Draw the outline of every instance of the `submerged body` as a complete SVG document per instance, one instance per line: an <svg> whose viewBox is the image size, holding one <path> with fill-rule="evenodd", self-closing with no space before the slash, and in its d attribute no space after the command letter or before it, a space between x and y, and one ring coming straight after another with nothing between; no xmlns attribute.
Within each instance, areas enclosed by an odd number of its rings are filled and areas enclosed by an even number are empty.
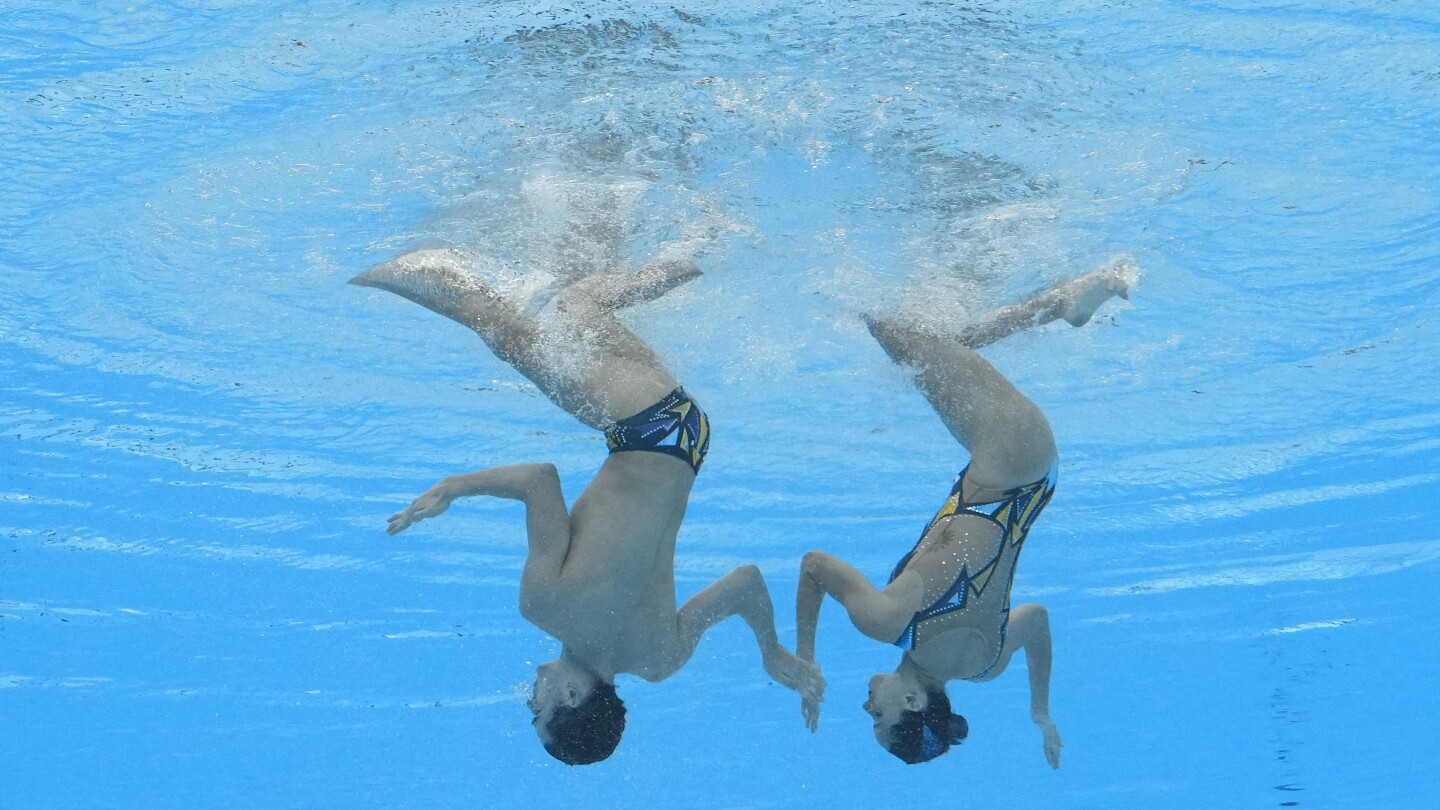
<svg viewBox="0 0 1440 810"><path fill-rule="evenodd" d="M1044 478L1008 491L996 499L980 502L968 500L964 494L965 471L960 473L946 503L927 526L915 548L904 556L892 571L890 583L901 577L912 563L921 571L932 557L939 574L939 583L925 582L923 601L929 604L917 612L893 644L914 654L927 671L955 672L951 677L969 680L981 680L996 666L1002 653L1010 609L1010 593L1019 556L1030 529L1054 494L1058 472L1058 462ZM932 638L967 631L975 637L967 644L928 644ZM943 656L957 657L957 652L968 660L946 660ZM942 587L946 588L932 599L930 595Z"/></svg>
<svg viewBox="0 0 1440 810"><path fill-rule="evenodd" d="M1019 556L1030 530L1054 493L1059 464L1053 434L1044 414L974 350L1023 328L1062 318L1077 326L1087 322L1097 307L1114 295L1126 295L1135 277L1134 269L1121 265L1076 279L1028 300L993 313L954 336L940 335L893 320L868 319L870 332L894 361L914 372L917 386L955 438L971 453L971 462L959 475L948 500L922 532L917 544L895 567L885 588L877 588L853 566L820 550L805 554L797 596L797 655L813 662L821 601L827 594L843 603L854 626L869 637L904 649L896 672L873 677L865 710L872 715L877 741L908 763L928 761L966 737L969 724L951 711L944 684L952 680L987 681L1003 673L1016 650L1026 651L1031 691L1032 717L1043 733L1046 759L1058 768L1062 743L1049 712L1051 644L1047 611L1041 604L1025 604L1011 610L1010 595ZM808 728L817 729L820 703L806 699L801 704Z"/></svg>
<svg viewBox="0 0 1440 810"><path fill-rule="evenodd" d="M624 712L612 685L617 674L628 673L653 682L672 676L690 659L703 632L726 617L739 614L753 629L769 676L816 701L824 694L818 667L795 657L778 643L768 588L755 565L738 567L679 607L674 580L675 543L695 480L709 446L709 421L646 344L615 318L616 309L656 297L700 274L689 260L655 261L635 271L586 277L561 292L553 319L529 316L466 273L467 257L456 249L413 252L356 277L352 283L391 291L472 328L492 350L582 423L606 432L611 453L574 504L567 509L556 468L548 463L517 464L445 478L388 521L393 535L418 521L441 514L458 497L483 495L523 501L529 547L519 592L522 616L562 642L561 657L539 667L531 708L543 742L552 754L574 765L600 760L612 752L624 727Z"/></svg>

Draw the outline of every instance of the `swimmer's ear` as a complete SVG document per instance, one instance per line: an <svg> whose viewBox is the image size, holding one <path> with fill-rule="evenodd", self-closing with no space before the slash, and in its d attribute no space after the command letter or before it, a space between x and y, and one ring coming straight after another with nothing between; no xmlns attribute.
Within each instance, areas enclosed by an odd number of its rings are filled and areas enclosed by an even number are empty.
<svg viewBox="0 0 1440 810"><path fill-rule="evenodd" d="M904 696L904 700L907 710L914 711L920 711L919 700L919 694L907 692Z"/></svg>
<svg viewBox="0 0 1440 810"><path fill-rule="evenodd" d="M577 708L580 702L579 695L579 691L575 684L567 681L566 686L566 696L563 704L571 708Z"/></svg>

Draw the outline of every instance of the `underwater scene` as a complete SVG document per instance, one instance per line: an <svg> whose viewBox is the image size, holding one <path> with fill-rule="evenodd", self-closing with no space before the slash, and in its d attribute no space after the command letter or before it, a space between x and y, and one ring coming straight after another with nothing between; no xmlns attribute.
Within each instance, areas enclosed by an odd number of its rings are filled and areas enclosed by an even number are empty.
<svg viewBox="0 0 1440 810"><path fill-rule="evenodd" d="M1418 0L1160 2L731 2L60 0L0 5L0 808L614 807L1423 808L1440 804L1433 757L1440 501L1440 7Z"/></svg>

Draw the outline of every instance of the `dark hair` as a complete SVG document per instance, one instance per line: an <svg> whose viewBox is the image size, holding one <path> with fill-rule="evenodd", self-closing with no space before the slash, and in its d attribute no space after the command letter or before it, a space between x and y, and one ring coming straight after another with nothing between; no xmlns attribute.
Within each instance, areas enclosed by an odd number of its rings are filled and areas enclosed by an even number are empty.
<svg viewBox="0 0 1440 810"><path fill-rule="evenodd" d="M550 755L570 765L585 765L601 761L609 757L617 747L624 730L626 710L612 683L601 681L596 683L588 697L576 707L560 706L555 709L546 728L549 740L543 744Z"/></svg>
<svg viewBox="0 0 1440 810"><path fill-rule="evenodd" d="M927 690L928 706L922 711L907 710L901 713L900 719L890 727L890 743L884 747L907 764L916 764L929 761L947 752L951 746L962 742L968 735L968 723L963 716L952 713L951 704L943 689Z"/></svg>

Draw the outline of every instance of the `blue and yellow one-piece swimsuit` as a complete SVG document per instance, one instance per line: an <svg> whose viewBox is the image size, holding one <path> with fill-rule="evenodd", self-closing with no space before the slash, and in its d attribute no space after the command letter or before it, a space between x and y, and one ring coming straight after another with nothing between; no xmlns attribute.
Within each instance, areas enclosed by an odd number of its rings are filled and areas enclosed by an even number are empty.
<svg viewBox="0 0 1440 810"><path fill-rule="evenodd" d="M940 520L962 513L970 513L995 523L1001 529L994 556L976 571L963 566L953 585L933 604L917 612L894 644L905 649L914 650L916 643L916 630L920 623L966 608L971 594L981 595L991 585L994 574L1008 561L1011 574L1000 586L1006 590L1001 627L1001 649L1009 614L1009 590L1013 583L1014 559L1018 555L1031 527L1053 495L1058 475L1058 461L1045 477L1033 483L1007 491L999 499L974 503L966 502L962 495L963 470L957 477L949 498L921 534L921 541ZM919 548L920 541L899 561L892 571L890 582L898 578ZM993 663L974 678L982 677L994 667Z"/></svg>

